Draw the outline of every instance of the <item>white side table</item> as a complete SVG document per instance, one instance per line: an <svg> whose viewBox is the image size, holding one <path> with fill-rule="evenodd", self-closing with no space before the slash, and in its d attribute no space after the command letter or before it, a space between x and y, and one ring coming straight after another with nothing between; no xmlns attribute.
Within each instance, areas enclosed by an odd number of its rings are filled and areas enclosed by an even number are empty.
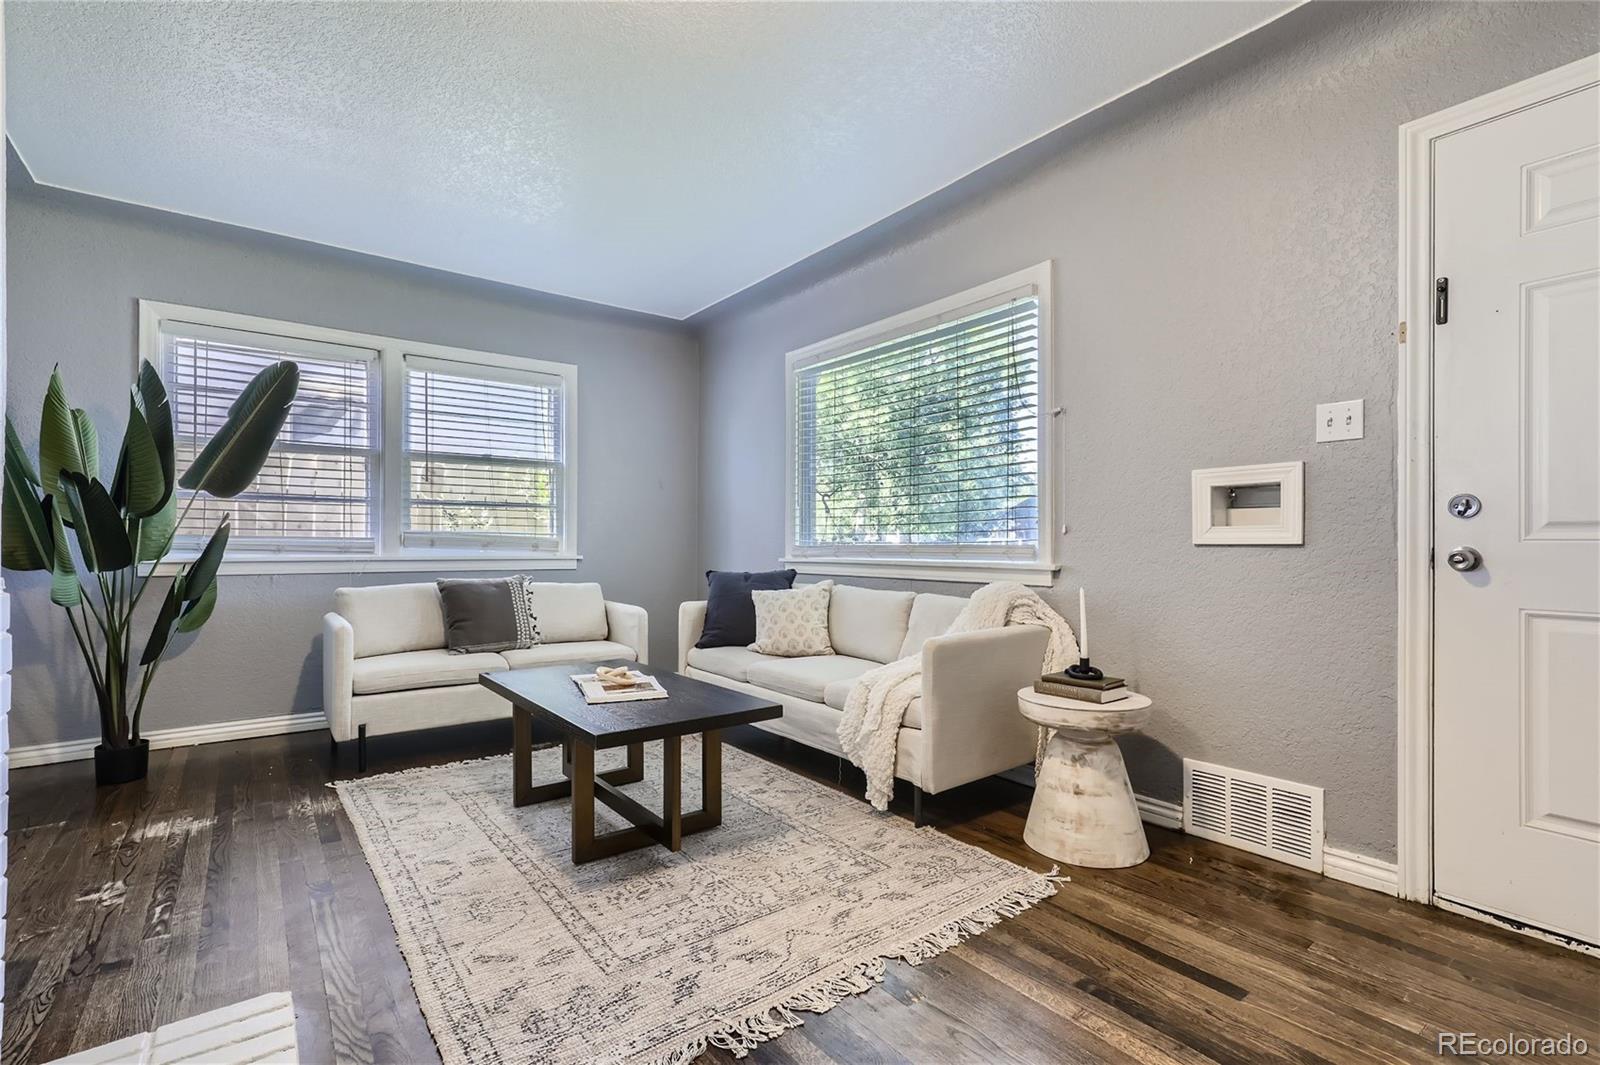
<svg viewBox="0 0 1600 1065"><path fill-rule="evenodd" d="M1055 731L1045 751L1023 837L1030 848L1066 864L1100 868L1118 868L1140 864L1150 855L1134 794L1114 735L1136 731L1147 720L1151 699L1136 693L1114 703L1100 704L1041 694L1029 687L1018 691L1019 710L1030 722Z"/></svg>

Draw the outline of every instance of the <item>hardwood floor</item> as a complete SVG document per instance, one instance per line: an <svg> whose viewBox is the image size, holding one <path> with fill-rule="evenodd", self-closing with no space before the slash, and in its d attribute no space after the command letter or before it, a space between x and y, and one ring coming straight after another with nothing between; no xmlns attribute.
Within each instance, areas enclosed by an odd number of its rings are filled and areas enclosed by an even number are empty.
<svg viewBox="0 0 1600 1065"><path fill-rule="evenodd" d="M1151 828L1152 859L1121 871L1074 870L1055 898L919 967L891 963L885 983L753 1052L754 1063L1433 1061L1439 1031L1582 1037L1600 1061L1600 962L1488 926L1339 883L1175 833ZM154 752L148 782L96 792L88 762L15 771L11 783L10 897L6 949L4 1062L43 1061L270 990L293 991L305 1062L437 1062L379 891L334 793L325 732ZM1035 868L1048 865L1020 844L1027 790L994 780L927 801L929 819L950 834ZM373 772L506 751L508 725L371 741ZM840 777L834 760L741 728L728 740L823 779ZM340 774L354 773L354 751L346 751ZM732 1061L716 1050L701 1060Z"/></svg>

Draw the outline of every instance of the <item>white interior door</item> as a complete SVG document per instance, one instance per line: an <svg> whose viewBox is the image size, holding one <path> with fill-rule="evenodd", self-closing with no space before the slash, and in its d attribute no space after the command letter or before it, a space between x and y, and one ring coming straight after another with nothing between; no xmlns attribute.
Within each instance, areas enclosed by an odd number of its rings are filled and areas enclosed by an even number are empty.
<svg viewBox="0 0 1600 1065"><path fill-rule="evenodd" d="M1434 274L1448 279L1446 307L1434 306L1435 448L1434 895L1592 943L1600 942L1600 143L1600 99L1592 86L1436 140L1435 145ZM1462 517L1451 498L1468 492L1480 501L1476 515ZM1452 553L1470 547L1482 558L1474 569L1471 560Z"/></svg>

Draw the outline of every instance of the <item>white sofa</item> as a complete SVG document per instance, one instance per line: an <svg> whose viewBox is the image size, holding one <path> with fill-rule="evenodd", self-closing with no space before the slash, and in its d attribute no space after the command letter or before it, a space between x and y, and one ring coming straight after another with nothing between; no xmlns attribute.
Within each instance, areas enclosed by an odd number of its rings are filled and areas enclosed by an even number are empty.
<svg viewBox="0 0 1600 1065"><path fill-rule="evenodd" d="M834 585L828 620L834 655L793 658L769 657L742 647L695 648L705 622L705 601L682 603L679 613L679 672L696 679L775 700L783 705L784 717L754 726L837 755L841 752L836 732L849 691L861 674L883 663L914 654L922 655L922 694L909 707L898 736L896 776L913 784L914 816L920 824L922 793L938 793L1033 761L1036 729L1017 712L1016 691L1039 677L1049 636L1042 626L1021 626L952 635L942 635L967 601L958 597Z"/></svg>
<svg viewBox="0 0 1600 1065"><path fill-rule="evenodd" d="M445 621L436 585L430 582L337 589L334 610L323 617L324 709L334 744L358 739L360 769L366 769L366 737L510 716L507 703L477 683L481 672L568 662L620 659L648 662L648 620L643 608L606 601L598 583L550 583L537 585L536 600L542 642L530 648L493 653L451 654L446 648Z"/></svg>

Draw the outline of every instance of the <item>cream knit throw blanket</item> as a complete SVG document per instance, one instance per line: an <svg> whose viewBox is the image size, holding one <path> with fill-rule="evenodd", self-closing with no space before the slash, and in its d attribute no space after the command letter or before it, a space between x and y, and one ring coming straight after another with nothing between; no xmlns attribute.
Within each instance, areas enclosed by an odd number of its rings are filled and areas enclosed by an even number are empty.
<svg viewBox="0 0 1600 1065"><path fill-rule="evenodd" d="M913 699L921 694L922 660L920 653L875 668L862 675L848 695L838 734L844 755L867 774L866 796L875 809L886 810L892 797L898 733L905 713ZM1050 633L1042 671L1056 672L1078 658L1077 642L1069 624L1034 592L1017 582L996 582L978 589L947 630L946 634L992 629L1009 625L1036 624L1046 626Z"/></svg>

